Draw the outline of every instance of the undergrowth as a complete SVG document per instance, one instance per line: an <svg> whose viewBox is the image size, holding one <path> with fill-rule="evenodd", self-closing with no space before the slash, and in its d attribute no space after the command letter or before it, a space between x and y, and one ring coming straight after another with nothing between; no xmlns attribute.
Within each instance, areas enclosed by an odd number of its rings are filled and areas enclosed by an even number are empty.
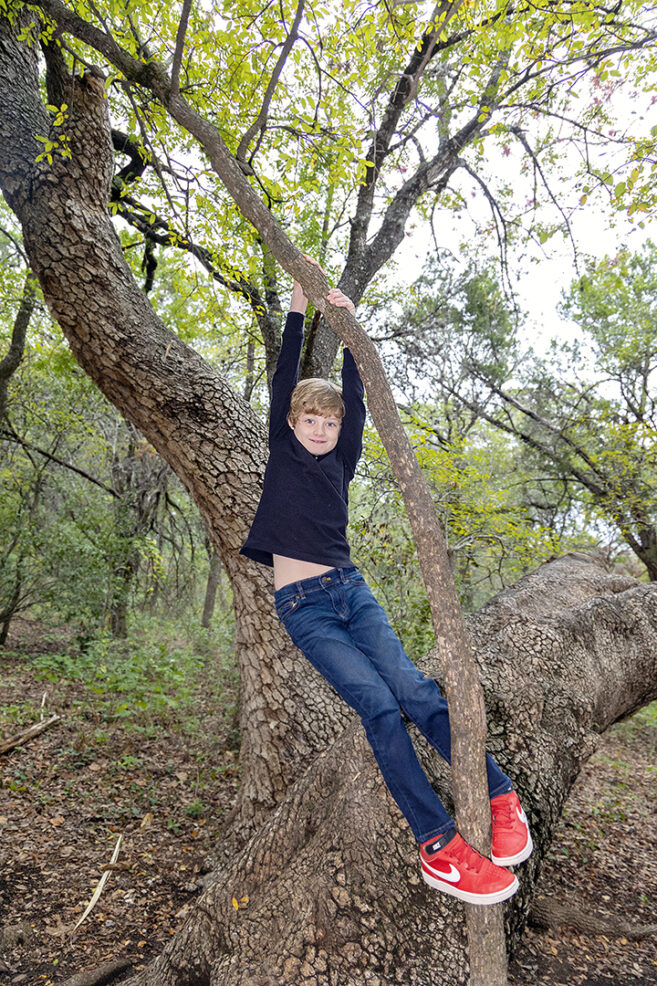
<svg viewBox="0 0 657 986"><path fill-rule="evenodd" d="M238 687L231 628L228 619L210 630L181 619L136 615L126 639L113 638L107 631L99 631L82 646L73 641L65 642L59 636L57 649L46 646L47 634L41 635L45 645L41 648L32 641L28 654L19 650L8 654L16 671L26 671L37 680L58 686L65 682L76 683L69 711L81 717L124 721L124 727L148 730L149 725L166 721L175 728L176 723L189 733L201 728L203 711L211 704L214 714L234 715ZM39 710L34 701L26 700L5 705L0 712L0 721L5 726L32 722Z"/></svg>

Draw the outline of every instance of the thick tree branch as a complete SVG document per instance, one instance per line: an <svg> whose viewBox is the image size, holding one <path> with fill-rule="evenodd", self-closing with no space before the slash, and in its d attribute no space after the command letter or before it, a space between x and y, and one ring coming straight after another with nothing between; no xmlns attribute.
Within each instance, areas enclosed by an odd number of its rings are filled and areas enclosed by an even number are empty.
<svg viewBox="0 0 657 986"><path fill-rule="evenodd" d="M171 88L173 92L179 91L179 79L185 40L192 0L183 0L183 6L180 20L177 32L175 48L172 64L171 75Z"/></svg>

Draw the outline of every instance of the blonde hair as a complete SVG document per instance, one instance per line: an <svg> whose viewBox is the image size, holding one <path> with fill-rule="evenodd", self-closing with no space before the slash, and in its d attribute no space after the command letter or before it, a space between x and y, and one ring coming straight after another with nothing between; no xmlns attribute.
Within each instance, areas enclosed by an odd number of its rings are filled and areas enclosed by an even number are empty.
<svg viewBox="0 0 657 986"><path fill-rule="evenodd" d="M288 417L294 426L301 414L316 414L325 417L335 417L341 420L345 413L345 406L343 401L341 388L330 381L322 378L307 378L298 383L292 392Z"/></svg>

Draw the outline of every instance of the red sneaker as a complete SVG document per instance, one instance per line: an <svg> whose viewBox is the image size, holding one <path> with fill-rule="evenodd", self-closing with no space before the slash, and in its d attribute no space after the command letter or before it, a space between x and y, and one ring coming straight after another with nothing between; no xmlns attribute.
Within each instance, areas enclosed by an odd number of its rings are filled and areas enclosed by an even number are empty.
<svg viewBox="0 0 657 986"><path fill-rule="evenodd" d="M446 834L423 843L420 847L421 869L423 879L431 886L466 902L484 905L497 903L505 900L515 893L519 885L516 877L481 855L465 842L459 834L451 831Z"/></svg>
<svg viewBox="0 0 657 986"><path fill-rule="evenodd" d="M533 845L525 813L521 807L517 794L512 791L495 797L491 801L492 825L492 841L491 858L494 863L500 866L510 866L520 863L529 857L533 849Z"/></svg>

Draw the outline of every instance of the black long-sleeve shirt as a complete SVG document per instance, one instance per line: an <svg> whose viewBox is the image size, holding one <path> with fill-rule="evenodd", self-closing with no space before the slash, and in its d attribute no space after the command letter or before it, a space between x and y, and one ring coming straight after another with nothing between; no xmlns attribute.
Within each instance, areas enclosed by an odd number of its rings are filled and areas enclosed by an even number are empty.
<svg viewBox="0 0 657 986"><path fill-rule="evenodd" d="M276 371L272 383L269 434L270 457L266 469L262 494L248 538L240 552L258 562L273 566L273 554L335 567L345 567L351 564L346 532L348 520L348 489L361 454L365 413L363 384L349 349L343 351L342 384L345 412L337 444L329 453L316 457L302 446L287 422L291 394L297 382L303 339L303 314L292 312L287 317Z"/></svg>

